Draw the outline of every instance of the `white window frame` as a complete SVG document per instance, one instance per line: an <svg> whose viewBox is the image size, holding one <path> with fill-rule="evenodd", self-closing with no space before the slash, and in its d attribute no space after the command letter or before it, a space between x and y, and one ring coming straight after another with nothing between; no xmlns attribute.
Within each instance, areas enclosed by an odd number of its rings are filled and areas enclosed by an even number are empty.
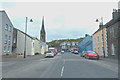
<svg viewBox="0 0 120 80"><path fill-rule="evenodd" d="M9 32L13 31L12 30L12 26L9 26Z"/></svg>
<svg viewBox="0 0 120 80"><path fill-rule="evenodd" d="M113 42L111 45L111 55L115 55L115 48Z"/></svg>
<svg viewBox="0 0 120 80"><path fill-rule="evenodd" d="M10 46L8 46L8 52L10 52Z"/></svg>
<svg viewBox="0 0 120 80"><path fill-rule="evenodd" d="M8 30L8 24L6 24L4 28L6 29L4 30Z"/></svg>
<svg viewBox="0 0 120 80"><path fill-rule="evenodd" d="M10 35L8 39L9 44L9 46L11 41L11 37Z"/></svg>
<svg viewBox="0 0 120 80"><path fill-rule="evenodd" d="M16 39L15 37L13 43L16 43Z"/></svg>
<svg viewBox="0 0 120 80"><path fill-rule="evenodd" d="M8 46L4 46L4 53L6 53L7 47Z"/></svg>
<svg viewBox="0 0 120 80"><path fill-rule="evenodd" d="M7 44L7 35L5 35L4 39L4 43Z"/></svg>

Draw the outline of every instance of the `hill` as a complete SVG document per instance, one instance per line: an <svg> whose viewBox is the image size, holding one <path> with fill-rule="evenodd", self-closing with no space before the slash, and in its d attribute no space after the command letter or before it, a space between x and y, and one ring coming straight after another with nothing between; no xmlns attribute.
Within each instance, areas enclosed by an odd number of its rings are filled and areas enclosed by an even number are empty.
<svg viewBox="0 0 120 80"><path fill-rule="evenodd" d="M84 38L80 38L76 39L66 39L56 40L50 41L52 42L47 42L48 45L52 47L57 47L58 46L63 42L78 42L82 40Z"/></svg>

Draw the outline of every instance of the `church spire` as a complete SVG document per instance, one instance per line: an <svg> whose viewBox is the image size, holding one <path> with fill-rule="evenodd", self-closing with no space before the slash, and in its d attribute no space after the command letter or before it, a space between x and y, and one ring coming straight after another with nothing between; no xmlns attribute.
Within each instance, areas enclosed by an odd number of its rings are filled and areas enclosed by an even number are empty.
<svg viewBox="0 0 120 80"><path fill-rule="evenodd" d="M40 30L45 30L44 27L44 17L43 15L42 22L42 29Z"/></svg>
<svg viewBox="0 0 120 80"><path fill-rule="evenodd" d="M44 25L44 17L43 15L42 21L42 25L40 33L40 39L42 42L46 42L46 38Z"/></svg>

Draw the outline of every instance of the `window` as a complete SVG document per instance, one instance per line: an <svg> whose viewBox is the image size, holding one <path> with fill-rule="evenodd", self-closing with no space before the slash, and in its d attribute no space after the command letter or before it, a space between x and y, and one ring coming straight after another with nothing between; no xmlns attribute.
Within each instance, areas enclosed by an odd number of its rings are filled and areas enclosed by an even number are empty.
<svg viewBox="0 0 120 80"><path fill-rule="evenodd" d="M8 30L8 24L6 24L5 29L6 30Z"/></svg>
<svg viewBox="0 0 120 80"><path fill-rule="evenodd" d="M8 40L10 41L11 40L11 36L10 35Z"/></svg>
<svg viewBox="0 0 120 80"><path fill-rule="evenodd" d="M112 37L114 37L114 27L112 27Z"/></svg>
<svg viewBox="0 0 120 80"><path fill-rule="evenodd" d="M12 31L12 27L10 25L9 29L10 33Z"/></svg>
<svg viewBox="0 0 120 80"><path fill-rule="evenodd" d="M101 42L103 42L103 34L101 34Z"/></svg>
<svg viewBox="0 0 120 80"><path fill-rule="evenodd" d="M4 42L6 45L7 43L7 35L5 35Z"/></svg>
<svg viewBox="0 0 120 80"><path fill-rule="evenodd" d="M97 40L99 44L99 36L97 36Z"/></svg>
<svg viewBox="0 0 120 80"><path fill-rule="evenodd" d="M6 48L8 47L4 46L4 54L6 52Z"/></svg>
<svg viewBox="0 0 120 80"><path fill-rule="evenodd" d="M99 53L99 46L98 48L98 55Z"/></svg>
<svg viewBox="0 0 120 80"><path fill-rule="evenodd" d="M8 52L10 52L10 46L8 46Z"/></svg>
<svg viewBox="0 0 120 80"><path fill-rule="evenodd" d="M93 49L96 51L96 48Z"/></svg>
<svg viewBox="0 0 120 80"><path fill-rule="evenodd" d="M96 39L94 37L94 44L96 44Z"/></svg>
<svg viewBox="0 0 120 80"><path fill-rule="evenodd" d="M34 48L34 44L33 42L33 46Z"/></svg>
<svg viewBox="0 0 120 80"><path fill-rule="evenodd" d="M16 43L16 39L15 37L13 43Z"/></svg>
<svg viewBox="0 0 120 80"><path fill-rule="evenodd" d="M102 51L102 55L104 55L104 47L101 47Z"/></svg>
<svg viewBox="0 0 120 80"><path fill-rule="evenodd" d="M8 41L9 43L10 45L11 37L10 35Z"/></svg>
<svg viewBox="0 0 120 80"><path fill-rule="evenodd" d="M110 27L110 34L112 32Z"/></svg>
<svg viewBox="0 0 120 80"><path fill-rule="evenodd" d="M114 44L111 44L111 55L115 55L114 50Z"/></svg>

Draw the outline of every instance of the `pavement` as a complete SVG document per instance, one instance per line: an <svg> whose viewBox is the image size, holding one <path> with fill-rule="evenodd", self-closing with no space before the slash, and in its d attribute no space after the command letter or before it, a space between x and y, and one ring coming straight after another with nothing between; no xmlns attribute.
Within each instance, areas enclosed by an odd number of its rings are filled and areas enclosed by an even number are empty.
<svg viewBox="0 0 120 80"><path fill-rule="evenodd" d="M83 57L79 57L81 56L77 54L73 54L69 52L67 52L63 54L59 53L53 58L45 58L45 55L41 56L34 56L28 57L25 59L20 58L18 59L15 58L11 59L3 59L2 68L2 77L5 78L118 78L118 65L119 64L110 62L103 60L92 60L86 59Z"/></svg>

